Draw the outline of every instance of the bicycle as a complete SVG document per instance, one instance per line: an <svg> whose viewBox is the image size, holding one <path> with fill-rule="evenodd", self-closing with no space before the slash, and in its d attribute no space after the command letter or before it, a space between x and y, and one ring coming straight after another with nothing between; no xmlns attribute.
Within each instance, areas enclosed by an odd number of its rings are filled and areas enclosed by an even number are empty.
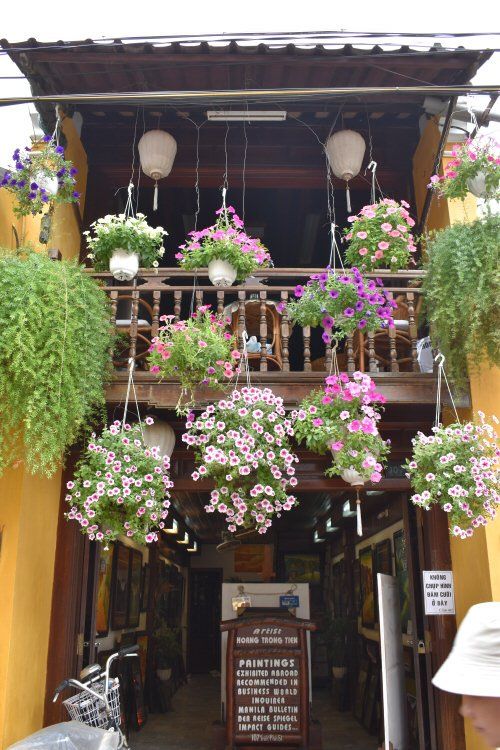
<svg viewBox="0 0 500 750"><path fill-rule="evenodd" d="M70 687L76 688L80 692L62 701L71 719L95 728L99 728L118 733L118 750L122 748L130 748L121 727L120 690L120 682L118 677L110 678L110 667L115 660L138 655L139 647L136 645L124 648L113 654L107 659L104 673L100 665L96 664L89 665L80 672L80 680L69 678L60 683L56 689L53 702L56 702L63 691Z"/></svg>

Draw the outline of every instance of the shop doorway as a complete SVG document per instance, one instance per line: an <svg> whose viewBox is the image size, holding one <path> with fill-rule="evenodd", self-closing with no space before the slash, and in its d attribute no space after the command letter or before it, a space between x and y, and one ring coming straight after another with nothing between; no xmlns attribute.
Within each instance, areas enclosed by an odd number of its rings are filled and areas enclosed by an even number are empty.
<svg viewBox="0 0 500 750"><path fill-rule="evenodd" d="M188 659L187 670L192 674L202 674L220 670L220 633L221 611L221 596L223 576L222 569L192 569L189 576L188 643Z"/></svg>

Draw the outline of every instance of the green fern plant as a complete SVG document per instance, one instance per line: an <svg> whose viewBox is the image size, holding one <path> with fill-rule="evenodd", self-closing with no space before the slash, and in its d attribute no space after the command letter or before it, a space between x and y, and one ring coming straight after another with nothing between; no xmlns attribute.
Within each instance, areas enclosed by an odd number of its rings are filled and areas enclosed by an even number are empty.
<svg viewBox="0 0 500 750"><path fill-rule="evenodd" d="M109 305L105 294L77 263L65 261L56 262L27 248L18 252L0 251L0 412L0 473L19 459L23 458L31 474L40 473L50 476L61 463L65 451L77 438L82 428L86 426L98 407L104 405L104 388L113 340L110 324Z"/></svg>
<svg viewBox="0 0 500 750"><path fill-rule="evenodd" d="M500 365L500 264L500 216L490 214L469 224L456 224L434 234L428 244L427 276L423 285L432 338L446 359L446 369L458 389L466 385L468 368L478 368L483 362Z"/></svg>

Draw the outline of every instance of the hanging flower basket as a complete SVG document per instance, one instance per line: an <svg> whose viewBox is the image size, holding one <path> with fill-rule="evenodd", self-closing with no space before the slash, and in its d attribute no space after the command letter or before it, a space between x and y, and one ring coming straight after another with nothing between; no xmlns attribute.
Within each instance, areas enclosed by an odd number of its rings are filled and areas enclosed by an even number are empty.
<svg viewBox="0 0 500 750"><path fill-rule="evenodd" d="M43 212L44 208L52 202L58 204L79 202L80 194L75 188L77 170L70 161L64 158L64 148L56 143L50 136L45 136L43 140L47 144L42 146L35 144L32 148L16 149L12 156L14 167L6 171L0 185L15 195L18 204L14 206L14 213L18 216L36 215Z"/></svg>
<svg viewBox="0 0 500 750"><path fill-rule="evenodd" d="M410 262L414 263L412 255L417 250L411 229L415 224L408 211L409 205L406 201L397 202L391 199L383 199L377 203L363 207L357 216L349 216L348 220L353 225L346 231L345 238L349 243L346 253L347 262L369 272L379 268L389 268L392 272L407 269Z"/></svg>
<svg viewBox="0 0 500 750"><path fill-rule="evenodd" d="M92 261L96 271L105 271L110 270L118 280L131 280L136 275L139 265L144 268L158 267L159 261L164 254L163 239L168 233L160 226L153 228L148 225L144 214L138 213L134 216L123 213L118 215L107 215L91 224L91 229L83 232L87 239L87 246L89 250L87 258Z"/></svg>
<svg viewBox="0 0 500 750"><path fill-rule="evenodd" d="M384 289L381 279L366 280L356 267L336 273L328 267L323 273L312 275L305 286L298 285L295 290L296 301L289 303L287 307L288 314L292 321L302 326L308 325L315 327L321 325L324 330L323 337L325 343L330 344L333 338L343 338L357 330L375 331L385 326L394 327L392 312L397 306Z"/></svg>
<svg viewBox="0 0 500 750"><path fill-rule="evenodd" d="M182 440L195 451L197 464L192 476L195 481L203 477L212 478L215 484L209 504L204 507L208 513L217 511L224 514L230 532L236 532L239 527L254 528L263 535L272 524L272 518L292 509L297 503L296 497L291 493L297 484L294 465L299 460L291 449L290 438L293 434L292 420L286 417L283 400L267 388L244 387L233 392L229 398L210 406L198 417L190 413Z"/></svg>
<svg viewBox="0 0 500 750"><path fill-rule="evenodd" d="M412 440L413 446L412 460L407 463L408 474L414 491L410 501L428 511L433 504L439 504L445 512L450 514L450 533L463 539L471 537L476 529L495 517L500 498L498 490L500 475L498 468L500 449L497 443L497 435L494 428L486 422L484 413L478 412L480 423L453 424L446 427L442 426L434 427L432 435L426 435L421 432ZM493 416L493 421L498 425L498 419Z"/></svg>
<svg viewBox="0 0 500 750"><path fill-rule="evenodd" d="M157 337L153 338L149 357L150 371L162 378L175 378L181 382L181 393L176 410L178 414L187 413L193 405L195 388L202 384L213 388L223 388L237 372L237 364L241 355L236 349L233 334L226 330L227 320L221 315L216 315L210 312L210 305L200 307L187 321L176 321L173 315L166 315L159 318L165 323L159 330Z"/></svg>
<svg viewBox="0 0 500 750"><path fill-rule="evenodd" d="M158 447L150 448L143 443L140 424L125 424L122 430L120 422L116 421L109 427L105 428L98 439L94 434L77 466L74 479L68 482L66 500L72 508L65 514L68 520L76 520L90 539L107 543L114 540L120 535L124 535L141 544L146 544L158 540L157 530L163 528L170 504L168 489L173 486L168 473L170 462L168 456L161 456ZM153 424L153 420L148 416L145 424Z"/></svg>
<svg viewBox="0 0 500 750"><path fill-rule="evenodd" d="M208 268L211 281L215 286L227 286L233 283L235 279L241 282L258 269L268 267L271 263L270 254L258 239L249 237L243 230L243 223L232 206L224 206L215 213L219 216L215 224L200 231L194 231L190 233L191 239L185 244L180 246L180 251L175 256L182 268L192 270ZM215 262L220 260L224 265Z"/></svg>
<svg viewBox="0 0 500 750"><path fill-rule="evenodd" d="M378 483L382 477L383 465L389 451L389 442L382 439L378 431L377 424L381 417L377 404L385 404L385 397L377 391L374 381L367 375L356 371L350 380L348 374L332 375L326 378L324 389L312 392L302 402L298 410L292 413L292 417L295 421L295 435L298 441L305 443L308 449L316 453L323 454L330 450L333 457L333 465L325 472L327 476L340 476L349 483L355 486L360 486L367 482Z"/></svg>
<svg viewBox="0 0 500 750"><path fill-rule="evenodd" d="M500 144L492 137L481 136L473 140L467 140L464 144L454 146L452 152L452 159L448 162L443 176L433 175L430 179L429 187L433 187L440 195L450 199L457 198L464 199L470 191L477 197L492 200L500 200Z"/></svg>

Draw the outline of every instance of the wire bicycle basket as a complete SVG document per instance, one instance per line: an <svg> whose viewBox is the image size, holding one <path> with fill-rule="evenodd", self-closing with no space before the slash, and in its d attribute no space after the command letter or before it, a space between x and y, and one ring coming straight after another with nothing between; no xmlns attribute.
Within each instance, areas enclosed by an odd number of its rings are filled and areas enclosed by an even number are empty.
<svg viewBox="0 0 500 750"><path fill-rule="evenodd" d="M63 703L71 719L96 728L107 728L110 720L118 728L121 722L120 699L120 684L118 678L113 678L109 683L107 695L105 692L105 678L93 684L92 689L107 699L109 710L109 716L106 710L105 702L87 693L81 692L63 701Z"/></svg>

